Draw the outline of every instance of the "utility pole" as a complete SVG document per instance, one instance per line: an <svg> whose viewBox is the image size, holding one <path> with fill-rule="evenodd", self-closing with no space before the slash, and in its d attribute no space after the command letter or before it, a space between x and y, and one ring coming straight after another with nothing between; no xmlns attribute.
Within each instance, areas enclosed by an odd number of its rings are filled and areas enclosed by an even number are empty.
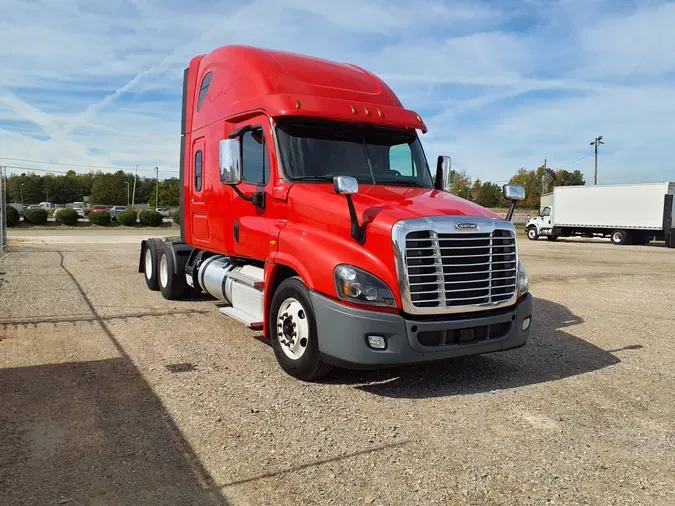
<svg viewBox="0 0 675 506"><path fill-rule="evenodd" d="M23 193L23 189L24 183L21 183L20 186L21 199L21 203L22 209L24 204Z"/></svg>
<svg viewBox="0 0 675 506"><path fill-rule="evenodd" d="M602 142L602 136L598 136L590 144L594 146L595 169L594 178L594 184L597 185L598 183L598 169L597 171L598 163L598 148L599 144L604 144L604 142Z"/></svg>
<svg viewBox="0 0 675 506"><path fill-rule="evenodd" d="M130 204L130 184L127 180L126 184L127 186L127 206L131 205Z"/></svg>
<svg viewBox="0 0 675 506"><path fill-rule="evenodd" d="M546 191L546 183L547 171L546 173L547 167L547 159L545 159L544 162L543 166L544 170L542 176L542 195L547 192Z"/></svg>
<svg viewBox="0 0 675 506"><path fill-rule="evenodd" d="M156 207L160 207L158 205L159 189L159 186L158 167L155 167L156 175Z"/></svg>
<svg viewBox="0 0 675 506"><path fill-rule="evenodd" d="M137 178L138 165L137 163L136 168L134 178L133 192L132 197L131 207L133 208L135 201L136 182Z"/></svg>

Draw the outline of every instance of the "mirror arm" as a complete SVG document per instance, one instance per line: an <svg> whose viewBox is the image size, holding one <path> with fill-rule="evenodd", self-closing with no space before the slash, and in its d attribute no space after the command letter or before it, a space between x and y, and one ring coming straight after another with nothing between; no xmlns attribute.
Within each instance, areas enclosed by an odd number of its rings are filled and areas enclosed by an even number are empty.
<svg viewBox="0 0 675 506"><path fill-rule="evenodd" d="M513 214L515 210L516 204L517 203L515 200L511 200L511 203L508 212L507 211L506 221L511 221Z"/></svg>
<svg viewBox="0 0 675 506"><path fill-rule="evenodd" d="M233 131L228 137L230 139L236 139L240 137L252 129L251 125L247 124Z"/></svg>
<svg viewBox="0 0 675 506"><path fill-rule="evenodd" d="M365 229L359 224L354 204L352 198L352 194L346 194L345 196L347 200L349 211L351 223L351 237L359 244L365 244Z"/></svg>
<svg viewBox="0 0 675 506"><path fill-rule="evenodd" d="M255 207L265 208L266 204L266 196L265 192L255 192L252 196L248 196L241 191L236 185L230 185L237 194L240 197L244 200L248 202L252 202Z"/></svg>

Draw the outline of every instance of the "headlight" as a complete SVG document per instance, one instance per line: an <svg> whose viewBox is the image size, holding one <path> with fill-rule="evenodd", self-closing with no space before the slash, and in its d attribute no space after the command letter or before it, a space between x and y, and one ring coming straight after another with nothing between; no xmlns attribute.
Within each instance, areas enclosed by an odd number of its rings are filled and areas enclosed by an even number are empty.
<svg viewBox="0 0 675 506"><path fill-rule="evenodd" d="M334 274L337 296L341 299L354 303L383 306L395 306L394 296L391 291L383 281L365 271L350 265L342 264L335 268Z"/></svg>
<svg viewBox="0 0 675 506"><path fill-rule="evenodd" d="M519 297L527 293L529 289L529 283L528 274L523 263L519 261L518 266L518 295Z"/></svg>

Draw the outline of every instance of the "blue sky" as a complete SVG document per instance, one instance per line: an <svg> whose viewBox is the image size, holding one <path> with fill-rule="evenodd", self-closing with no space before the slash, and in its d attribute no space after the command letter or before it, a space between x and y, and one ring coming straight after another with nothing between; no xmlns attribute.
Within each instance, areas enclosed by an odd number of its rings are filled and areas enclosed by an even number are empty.
<svg viewBox="0 0 675 506"><path fill-rule="evenodd" d="M642 1L538 0L496 2L425 0L341 0L335 3L321 0L106 0L3 0L0 96L0 157L110 166L150 168L159 165L163 177L174 175L178 165L181 73L191 57L225 44L240 43L293 51L361 65L386 80L408 108L419 111L431 130L421 138L429 160L440 154L452 155L454 166L482 179L505 181L520 167L535 168L546 158L553 169L592 153L588 142L603 134L599 165L600 183L675 180L675 2ZM593 158L588 157L566 168L582 170L592 182ZM1 164L43 168L48 165L0 159Z"/></svg>

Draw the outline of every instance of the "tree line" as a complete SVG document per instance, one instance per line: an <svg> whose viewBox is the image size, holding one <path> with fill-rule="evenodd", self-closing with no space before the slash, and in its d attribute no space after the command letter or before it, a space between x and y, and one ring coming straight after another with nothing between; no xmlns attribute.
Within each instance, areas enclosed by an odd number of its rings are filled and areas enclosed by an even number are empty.
<svg viewBox="0 0 675 506"><path fill-rule="evenodd" d="M518 205L524 208L539 209L541 194L551 192L555 186L585 185L585 181L582 174L579 170L569 171L563 169L555 171L542 165L536 169L528 170L524 168L519 169L509 180L509 184L520 184L524 186L526 194L526 199ZM509 206L503 198L501 185L488 181L474 180L464 171L456 171L452 170L450 178L452 185L451 193L474 202L479 205L490 208L504 208Z"/></svg>
<svg viewBox="0 0 675 506"><path fill-rule="evenodd" d="M83 200L87 196L90 204L117 205L126 205L133 193L134 175L120 170L114 173L94 172L80 174L70 171L64 175L26 173L10 176L7 181L7 192L9 202L27 205L45 202L62 205ZM541 194L552 191L555 186L585 185L581 171L553 170L542 165L536 169L530 170L521 168L510 178L509 183L524 185L526 192L526 198L519 207L535 209L539 208ZM489 208L508 207L508 203L503 199L501 185L488 181L474 180L464 171L452 171L450 178L452 182L451 193ZM179 181L176 177L159 182L159 206L177 207L179 203ZM156 179L137 176L134 203L155 205Z"/></svg>
<svg viewBox="0 0 675 506"><path fill-rule="evenodd" d="M8 176L6 188L8 201L14 203L21 203L25 206L45 202L61 205L80 201L89 196L89 204L114 205L127 205L131 200L134 189L134 175L120 170L114 173L95 172L80 174L70 171L63 175L46 174L40 175L31 172ZM137 177L134 203L155 205L156 200L155 194L157 184L155 178ZM179 198L179 180L175 178L159 181L159 205L166 207L177 207Z"/></svg>

